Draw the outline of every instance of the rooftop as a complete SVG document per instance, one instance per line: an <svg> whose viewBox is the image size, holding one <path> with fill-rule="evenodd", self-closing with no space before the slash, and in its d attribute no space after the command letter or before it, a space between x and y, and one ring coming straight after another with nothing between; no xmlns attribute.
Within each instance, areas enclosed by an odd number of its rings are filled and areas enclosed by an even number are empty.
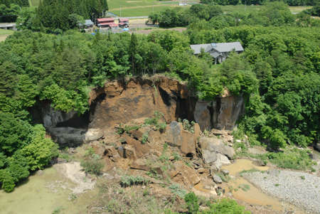
<svg viewBox="0 0 320 214"><path fill-rule="evenodd" d="M230 52L234 50L237 51L244 51L244 50L240 42L232 42L228 43L218 43L202 44L192 45L190 46L193 51L194 49L194 54L199 54L201 53L201 49L204 49L205 52L208 52L214 49L215 50L221 53L226 52Z"/></svg>
<svg viewBox="0 0 320 214"><path fill-rule="evenodd" d="M104 22L114 22L114 18L99 18L98 17L97 22L101 23Z"/></svg>

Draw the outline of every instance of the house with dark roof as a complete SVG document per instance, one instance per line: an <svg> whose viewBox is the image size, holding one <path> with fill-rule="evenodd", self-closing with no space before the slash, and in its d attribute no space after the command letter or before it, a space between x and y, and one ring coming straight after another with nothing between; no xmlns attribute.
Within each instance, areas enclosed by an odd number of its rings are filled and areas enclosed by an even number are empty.
<svg viewBox="0 0 320 214"><path fill-rule="evenodd" d="M90 19L88 19L83 22L85 23L79 23L79 27L84 28L91 28L95 25L94 24Z"/></svg>
<svg viewBox="0 0 320 214"><path fill-rule="evenodd" d="M199 55L201 52L202 49L205 52L210 54L215 60L215 64L220 63L221 63L226 60L230 52L235 51L236 53L240 53L244 51L244 50L240 42L232 42L228 43L218 43L202 44L190 45L191 49L193 50L195 55Z"/></svg>

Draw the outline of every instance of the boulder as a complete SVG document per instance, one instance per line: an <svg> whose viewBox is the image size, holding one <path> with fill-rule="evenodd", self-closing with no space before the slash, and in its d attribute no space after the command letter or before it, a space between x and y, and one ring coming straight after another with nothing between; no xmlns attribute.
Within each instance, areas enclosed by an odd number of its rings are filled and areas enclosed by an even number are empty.
<svg viewBox="0 0 320 214"><path fill-rule="evenodd" d="M266 162L258 159L257 159L253 161L253 164L259 166L266 166Z"/></svg>
<svg viewBox="0 0 320 214"><path fill-rule="evenodd" d="M190 154L195 155L196 153L196 140L194 134L189 132L185 130L182 130L181 137L181 144L180 149L182 153L186 154Z"/></svg>
<svg viewBox="0 0 320 214"><path fill-rule="evenodd" d="M223 182L221 178L219 178L221 177L215 174L213 177L213 181L218 184L221 184Z"/></svg>
<svg viewBox="0 0 320 214"><path fill-rule="evenodd" d="M103 138L104 134L103 133L100 129L88 129L88 130L85 135L85 142L90 142L95 140L99 140L99 139Z"/></svg>
<svg viewBox="0 0 320 214"><path fill-rule="evenodd" d="M136 153L134 147L130 145L126 145L118 147L118 151L119 155L123 158L134 159L138 158L136 157Z"/></svg>
<svg viewBox="0 0 320 214"><path fill-rule="evenodd" d="M230 160L224 155L220 154L217 154L217 159L214 163L214 167L215 165L216 169L220 169L222 167L220 166L231 164Z"/></svg>
<svg viewBox="0 0 320 214"><path fill-rule="evenodd" d="M105 152L106 148L105 148L106 146L102 144L96 143L95 142L91 144L94 150L95 154L100 155L98 156L103 157L105 156Z"/></svg>
<svg viewBox="0 0 320 214"><path fill-rule="evenodd" d="M222 140L215 137L211 138L207 137L204 137L200 139L200 144L203 151L206 150L208 150L212 152L220 153L224 155L225 155L231 159L232 159L235 154L235 152L233 148L229 146L224 144Z"/></svg>
<svg viewBox="0 0 320 214"><path fill-rule="evenodd" d="M196 145L197 139L200 135L200 131L198 126L195 126L195 132L193 133L187 131L183 129L182 124L175 121L172 121L168 127L167 125L166 136L166 142L173 146L180 148L181 152L185 154L186 155L191 154L191 156L197 155L196 154Z"/></svg>
<svg viewBox="0 0 320 214"><path fill-rule="evenodd" d="M133 169L141 170L145 171L149 171L150 169L149 165L148 167L145 159L138 159L136 160L135 161L131 163L130 168Z"/></svg>
<svg viewBox="0 0 320 214"><path fill-rule="evenodd" d="M210 164L216 161L217 159L217 154L214 152L212 152L208 150L204 150L202 154L204 161L206 164Z"/></svg>
<svg viewBox="0 0 320 214"><path fill-rule="evenodd" d="M221 172L225 175L229 175L229 171L225 169L221 170Z"/></svg>
<svg viewBox="0 0 320 214"><path fill-rule="evenodd" d="M182 125L176 121L174 121L170 123L168 127L167 125L166 132L166 142L170 143L171 145L179 147L181 143L181 133L183 129Z"/></svg>
<svg viewBox="0 0 320 214"><path fill-rule="evenodd" d="M132 135L134 139L141 141L142 139L143 134L141 130L133 130L132 132L131 130L131 135Z"/></svg>
<svg viewBox="0 0 320 214"><path fill-rule="evenodd" d="M196 172L196 171L189 167L182 161L178 161L174 163L174 169L169 172L169 174L172 180L177 183L187 186L193 186L199 183L200 181L200 179Z"/></svg>
<svg viewBox="0 0 320 214"><path fill-rule="evenodd" d="M136 159L137 157L136 152L133 146L129 145L125 145L124 150L124 158L132 159Z"/></svg>
<svg viewBox="0 0 320 214"><path fill-rule="evenodd" d="M194 126L194 135L197 141L198 139L199 138L201 134L201 130L199 125L197 122Z"/></svg>
<svg viewBox="0 0 320 214"><path fill-rule="evenodd" d="M146 144L142 144L141 142L134 139L127 135L124 136L125 142L129 145L131 145L134 149L137 157L140 158L142 157L149 152L151 148L150 145Z"/></svg>

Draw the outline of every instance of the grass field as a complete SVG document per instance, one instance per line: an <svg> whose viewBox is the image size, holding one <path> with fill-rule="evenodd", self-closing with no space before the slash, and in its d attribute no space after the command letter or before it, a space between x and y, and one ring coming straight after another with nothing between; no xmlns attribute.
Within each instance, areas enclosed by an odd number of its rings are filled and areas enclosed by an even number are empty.
<svg viewBox="0 0 320 214"><path fill-rule="evenodd" d="M11 30L4 30L0 29L0 42L4 41L8 36L13 34L15 32Z"/></svg>
<svg viewBox="0 0 320 214"><path fill-rule="evenodd" d="M302 12L304 10L313 8L310 6L290 6L289 8L292 13L296 14Z"/></svg>
<svg viewBox="0 0 320 214"><path fill-rule="evenodd" d="M41 0L29 0L30 7L31 6L33 6L34 7L39 5L40 1Z"/></svg>
<svg viewBox="0 0 320 214"><path fill-rule="evenodd" d="M158 12L163 10L167 8L178 7L179 0L166 1L150 0L108 0L109 11L123 17L140 16L147 16L153 12ZM247 5L249 6L241 5L232 6L234 5L229 5L227 6L222 6L223 11L227 13L238 12L250 12L260 10L263 6L259 6ZM292 13L295 14L312 7L296 6L298 7L289 7ZM29 0L31 6L38 6L40 1L41 0ZM190 3L196 3L201 0L186 0Z"/></svg>

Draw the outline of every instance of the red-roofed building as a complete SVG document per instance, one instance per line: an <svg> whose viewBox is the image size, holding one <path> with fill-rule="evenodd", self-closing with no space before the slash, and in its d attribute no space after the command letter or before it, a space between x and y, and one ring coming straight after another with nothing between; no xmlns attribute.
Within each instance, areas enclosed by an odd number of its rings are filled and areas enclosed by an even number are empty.
<svg viewBox="0 0 320 214"><path fill-rule="evenodd" d="M119 26L119 25L114 22L115 20L112 18L98 18L97 21L97 26L102 27L115 28Z"/></svg>
<svg viewBox="0 0 320 214"><path fill-rule="evenodd" d="M129 27L129 19L125 18L119 18L119 26L122 27Z"/></svg>
<svg viewBox="0 0 320 214"><path fill-rule="evenodd" d="M97 21L98 23L107 22L112 22L116 21L112 18L98 18Z"/></svg>

